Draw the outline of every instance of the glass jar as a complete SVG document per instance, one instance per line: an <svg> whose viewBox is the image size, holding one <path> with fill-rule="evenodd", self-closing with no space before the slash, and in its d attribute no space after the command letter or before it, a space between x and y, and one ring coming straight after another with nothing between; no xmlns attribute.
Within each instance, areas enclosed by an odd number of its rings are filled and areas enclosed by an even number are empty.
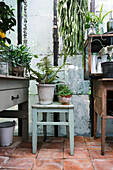
<svg viewBox="0 0 113 170"><path fill-rule="evenodd" d="M109 21L107 23L107 32L113 31L113 20L112 13L111 11Z"/></svg>

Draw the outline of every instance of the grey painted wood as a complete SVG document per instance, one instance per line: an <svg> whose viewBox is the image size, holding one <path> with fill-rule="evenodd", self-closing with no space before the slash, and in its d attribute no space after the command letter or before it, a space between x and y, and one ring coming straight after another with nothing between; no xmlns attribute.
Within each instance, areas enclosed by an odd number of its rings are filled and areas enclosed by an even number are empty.
<svg viewBox="0 0 113 170"><path fill-rule="evenodd" d="M36 109L32 109L32 152L34 155L37 151L37 110Z"/></svg>
<svg viewBox="0 0 113 170"><path fill-rule="evenodd" d="M0 78L0 91L3 90L1 91L6 90L14 89L25 88L25 87L28 88L29 86L29 80L24 79L26 80L22 79L23 80L19 79L20 80L16 79L6 79Z"/></svg>
<svg viewBox="0 0 113 170"><path fill-rule="evenodd" d="M0 111L6 110L7 109L11 107L24 102L28 100L28 92L27 94L28 89L26 88L22 88L24 89L20 89L10 90L0 91L0 97L1 95L0 100ZM12 100L12 96L15 97L17 97L18 94L19 98L17 99Z"/></svg>
<svg viewBox="0 0 113 170"><path fill-rule="evenodd" d="M69 119L69 113L65 113L65 119L67 123ZM66 126L66 130L67 138L69 138L69 126Z"/></svg>
<svg viewBox="0 0 113 170"><path fill-rule="evenodd" d="M62 125L69 126L69 130L70 144L70 155L74 155L74 115L73 111L74 105L61 105L61 104L57 102L58 103L55 103L51 105L33 105L32 108L32 121L33 119L32 124L32 152L35 153L36 153L37 149L37 127L40 125L46 126L49 125ZM40 112L44 113L46 112L50 112L54 113L59 111L60 113L63 112L67 112L69 115L69 120L67 116L66 118L66 122L48 122L45 120L47 122L39 121L38 120L38 111L40 114Z"/></svg>
<svg viewBox="0 0 113 170"><path fill-rule="evenodd" d="M67 122L37 122L37 125L44 125L42 126L47 125L63 125L68 126L70 124Z"/></svg>
<svg viewBox="0 0 113 170"><path fill-rule="evenodd" d="M18 127L19 131L19 135L22 135L22 139L23 141L27 141L28 139L28 95L29 79L23 77L19 77L11 76L0 75L0 117L9 118L18 118L18 122L19 126ZM19 110L17 111L4 111L7 109L15 105L19 105Z"/></svg>
<svg viewBox="0 0 113 170"><path fill-rule="evenodd" d="M57 102L53 102L52 104L48 105L39 105L41 104L32 105L32 109L34 106L34 108L38 108L42 109L40 108L44 109L42 108L46 109L44 108L48 109L51 108L49 109L57 108L55 109L63 108L61 109L65 108L64 109L74 108L74 105L73 104L67 105L62 105L61 103ZM55 110L54 109L54 111L55 111Z"/></svg>
<svg viewBox="0 0 113 170"><path fill-rule="evenodd" d="M70 143L70 155L72 155L73 157L74 153L74 118L73 109L69 109L69 129Z"/></svg>

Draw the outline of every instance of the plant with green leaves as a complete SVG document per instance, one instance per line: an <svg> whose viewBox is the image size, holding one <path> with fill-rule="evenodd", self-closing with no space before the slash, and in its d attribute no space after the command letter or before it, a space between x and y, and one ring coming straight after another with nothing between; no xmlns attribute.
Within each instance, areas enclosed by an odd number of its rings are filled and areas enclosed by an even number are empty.
<svg viewBox="0 0 113 170"><path fill-rule="evenodd" d="M97 28L98 34L100 30L99 29L99 24L102 24L103 22L103 21L108 14L112 12L113 11L109 11L103 15L103 4L102 4L100 9L100 13L98 17L95 13L91 12L87 12L86 18L86 22L85 27L86 29L91 28Z"/></svg>
<svg viewBox="0 0 113 170"><path fill-rule="evenodd" d="M8 46L6 52L5 59L6 57L7 61L11 61L14 67L20 66L24 66L25 67L29 70L30 70L30 63L32 58L32 54L29 49L30 48L28 48L25 46L21 44L20 44L16 46L12 45Z"/></svg>
<svg viewBox="0 0 113 170"><path fill-rule="evenodd" d="M14 31L13 27L16 25L16 21L13 11L15 10L11 7L8 6L8 4L7 6L5 2L0 2L0 32L1 36L0 37L0 42L2 39L5 43L6 40L8 43L11 43L11 40L5 36L6 32L12 30L10 31Z"/></svg>
<svg viewBox="0 0 113 170"><path fill-rule="evenodd" d="M69 86L70 85L66 84L62 83L64 84L59 84L58 87L58 96L68 96L73 94L73 92L70 88L69 90Z"/></svg>
<svg viewBox="0 0 113 170"><path fill-rule="evenodd" d="M84 47L84 43L85 39L84 40L85 31L85 27L86 17L85 17L88 10L88 4L87 0L58 0L58 16L60 20L59 33L59 34L62 38L63 42L63 48L61 54L61 56L64 55L64 61L66 61L67 56L72 56L77 54L77 50L80 50L78 51L83 52Z"/></svg>
<svg viewBox="0 0 113 170"><path fill-rule="evenodd" d="M38 68L36 69L40 71L37 71L31 68L30 69L32 73L31 74L31 79L35 79L38 83L39 81L39 84L50 84L57 83L59 80L59 76L58 78L57 74L60 70L60 69L66 64L64 63L60 66L53 67L49 57L49 55L47 55L47 56L41 59L39 63L36 64L37 67ZM38 58L38 56L35 56L35 58Z"/></svg>

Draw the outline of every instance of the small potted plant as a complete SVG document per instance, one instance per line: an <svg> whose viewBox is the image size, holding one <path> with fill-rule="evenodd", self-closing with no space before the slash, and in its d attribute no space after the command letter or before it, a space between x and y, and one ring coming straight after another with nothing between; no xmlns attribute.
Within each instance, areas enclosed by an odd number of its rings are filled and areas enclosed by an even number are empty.
<svg viewBox="0 0 113 170"><path fill-rule="evenodd" d="M58 91L59 101L64 105L69 105L71 100L72 95L73 93L71 89L69 89L69 85L67 84L62 83L64 84L59 84L58 87Z"/></svg>
<svg viewBox="0 0 113 170"><path fill-rule="evenodd" d="M41 59L39 63L36 64L37 68L37 70L38 70L40 71L33 70L35 69L30 68L31 72L31 79L35 79L38 83L39 84L36 84L38 89L39 101L40 104L51 104L53 101L54 93L54 89L57 82L58 84L59 80L59 76L58 78L57 74L61 68L66 64L64 63L59 67L53 67L49 57L49 55ZM37 56L34 57L37 58Z"/></svg>
<svg viewBox="0 0 113 170"><path fill-rule="evenodd" d="M17 76L24 76L24 68L28 70L29 72L30 70L30 64L32 57L31 57L32 55L27 47L21 44L20 44L16 46L12 45L8 46L6 50L6 54L5 56L8 61L12 63L12 75Z"/></svg>
<svg viewBox="0 0 113 170"><path fill-rule="evenodd" d="M85 29L88 29L89 30L89 34L101 34L105 31L103 31L103 26L102 26L104 18L110 13L113 11L110 11L106 13L107 14L102 15L103 11L103 5L102 3L99 16L95 15L95 13L91 12L88 11L86 16L86 20Z"/></svg>
<svg viewBox="0 0 113 170"><path fill-rule="evenodd" d="M101 65L104 79L105 78L113 78L113 45L111 45L109 46L103 47L99 52L98 54L101 58L105 56L106 54L108 56L106 61L102 62Z"/></svg>

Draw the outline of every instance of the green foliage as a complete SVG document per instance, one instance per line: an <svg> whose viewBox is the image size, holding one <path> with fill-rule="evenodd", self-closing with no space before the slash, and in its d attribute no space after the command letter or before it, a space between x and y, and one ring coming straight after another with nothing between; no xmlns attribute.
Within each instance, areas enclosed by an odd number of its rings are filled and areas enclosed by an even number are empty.
<svg viewBox="0 0 113 170"><path fill-rule="evenodd" d="M13 8L8 6L8 5L5 4L5 2L0 2L0 29L5 33L7 32L5 31L10 31L10 30L14 31L13 26L17 25L16 24L16 22L15 17L13 11L15 10ZM5 39L8 43L11 43L10 39L6 37L2 39L5 43Z"/></svg>
<svg viewBox="0 0 113 170"><path fill-rule="evenodd" d="M30 64L32 57L31 58L32 55L29 50L30 49L25 46L20 44L20 45L15 46L11 45L8 47L7 46L6 52L6 56L5 56L7 60L10 60L13 64L14 67L19 66L23 66L27 68L29 71L30 67Z"/></svg>
<svg viewBox="0 0 113 170"><path fill-rule="evenodd" d="M65 63L59 67L52 67L51 60L50 62L49 55L41 59L39 63L37 63L37 69L40 71L33 70L31 67L30 69L32 73L31 76L32 79L34 79L41 84L50 84L58 82L59 79L58 78L57 74L60 69L65 65ZM35 58L38 58L36 55ZM55 68L57 68L56 72L55 69Z"/></svg>
<svg viewBox="0 0 113 170"><path fill-rule="evenodd" d="M58 86L58 94L59 96L66 95L64 96L70 95L74 94L73 93L71 89L68 88L70 87L66 84L61 84L59 85Z"/></svg>
<svg viewBox="0 0 113 170"><path fill-rule="evenodd" d="M86 22L85 27L86 29L91 28L97 28L99 24L103 22L104 18L111 12L113 11L110 11L106 13L107 14L102 15L103 11L103 5L102 3L99 16L95 15L95 13L89 12L87 12L86 18Z"/></svg>
<svg viewBox="0 0 113 170"><path fill-rule="evenodd" d="M64 53L64 61L66 61L67 56L72 56L77 54L77 50L82 51L83 53L84 45L85 38L84 40L85 30L85 25L86 19L85 17L88 10L88 5L87 0L58 0L58 15L60 19L59 34L61 37L62 35L63 45L63 49L61 55L61 57Z"/></svg>

